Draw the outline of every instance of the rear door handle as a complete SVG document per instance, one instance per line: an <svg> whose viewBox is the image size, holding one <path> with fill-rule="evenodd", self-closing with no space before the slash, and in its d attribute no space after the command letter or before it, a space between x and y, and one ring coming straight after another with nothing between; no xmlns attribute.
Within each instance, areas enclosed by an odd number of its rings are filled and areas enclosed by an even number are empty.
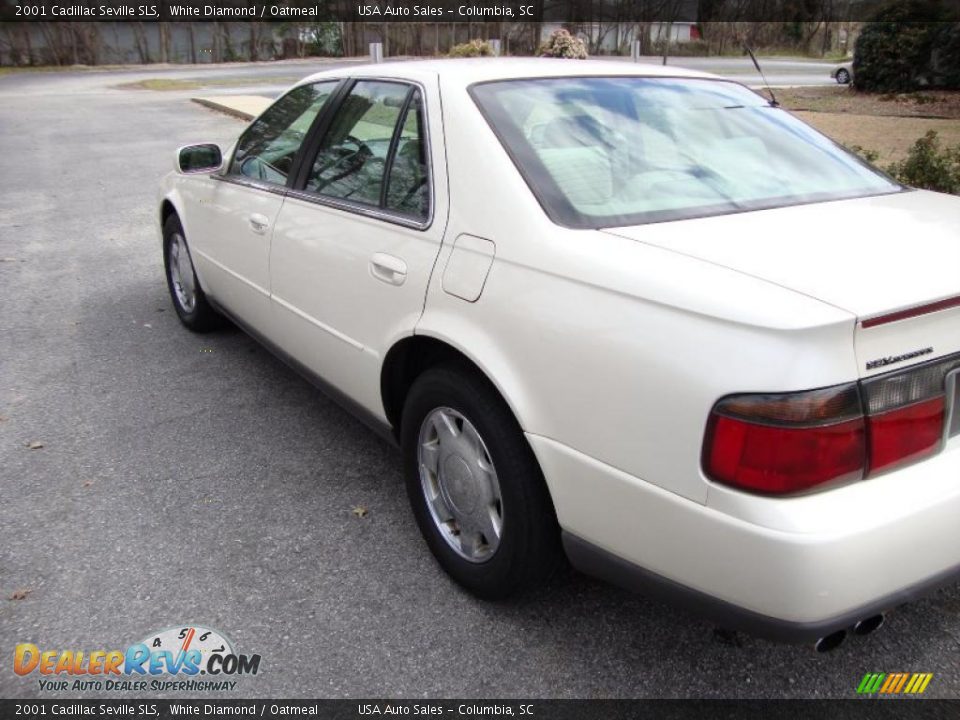
<svg viewBox="0 0 960 720"><path fill-rule="evenodd" d="M269 221L267 217L259 213L254 213L249 216L248 220L252 230L258 234L265 234L266 231L269 225Z"/></svg>
<svg viewBox="0 0 960 720"><path fill-rule="evenodd" d="M406 279L407 267L406 263L401 259L385 253L376 253L371 257L370 264L370 270L372 275L379 280L394 285L402 285Z"/></svg>

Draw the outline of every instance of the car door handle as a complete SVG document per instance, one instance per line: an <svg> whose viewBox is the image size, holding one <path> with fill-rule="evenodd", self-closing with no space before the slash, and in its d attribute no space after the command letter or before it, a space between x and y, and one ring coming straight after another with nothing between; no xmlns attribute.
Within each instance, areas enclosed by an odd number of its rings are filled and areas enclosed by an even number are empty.
<svg viewBox="0 0 960 720"><path fill-rule="evenodd" d="M248 220L251 228L256 234L264 234L269 226L269 221L267 217L258 213L254 213L249 216Z"/></svg>
<svg viewBox="0 0 960 720"><path fill-rule="evenodd" d="M391 255L383 253L376 253L371 257L370 264L370 270L372 275L376 278L384 282L395 285L402 285L406 279L407 267L406 263L401 259Z"/></svg>

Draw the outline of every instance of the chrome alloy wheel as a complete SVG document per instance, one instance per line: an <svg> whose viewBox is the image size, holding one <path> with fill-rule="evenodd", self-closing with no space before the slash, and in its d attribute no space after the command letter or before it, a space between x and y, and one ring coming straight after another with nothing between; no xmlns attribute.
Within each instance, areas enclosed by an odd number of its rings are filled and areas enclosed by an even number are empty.
<svg viewBox="0 0 960 720"><path fill-rule="evenodd" d="M486 445L473 424L457 411L445 406L429 412L421 426L418 443L418 461L422 492L434 523L449 546L461 557L471 562L479 563L489 560L499 547L503 525L503 509L498 477Z"/></svg>
<svg viewBox="0 0 960 720"><path fill-rule="evenodd" d="M196 305L196 297L195 276L193 266L184 238L181 233L175 232L170 237L168 256L168 264L171 284L178 303L184 312L191 313Z"/></svg>

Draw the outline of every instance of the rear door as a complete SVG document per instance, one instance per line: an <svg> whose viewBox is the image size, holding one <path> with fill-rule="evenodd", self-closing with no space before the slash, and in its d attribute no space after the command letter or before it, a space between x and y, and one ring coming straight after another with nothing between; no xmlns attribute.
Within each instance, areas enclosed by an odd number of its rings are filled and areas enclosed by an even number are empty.
<svg viewBox="0 0 960 720"><path fill-rule="evenodd" d="M299 361L375 414L382 416L379 375L384 354L396 340L411 333L422 312L428 281L441 245L447 214L446 181L438 87L391 79L357 79L328 116L276 221L271 255L274 325L281 345Z"/></svg>

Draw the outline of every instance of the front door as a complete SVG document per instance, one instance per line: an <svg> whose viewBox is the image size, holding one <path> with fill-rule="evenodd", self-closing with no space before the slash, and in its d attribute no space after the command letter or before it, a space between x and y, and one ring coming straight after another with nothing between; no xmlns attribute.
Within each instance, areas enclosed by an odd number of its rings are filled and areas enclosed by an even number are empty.
<svg viewBox="0 0 960 720"><path fill-rule="evenodd" d="M255 120L239 139L231 161L222 174L212 176L202 185L193 190L197 195L189 205L191 209L187 231L194 261L206 289L214 299L242 321L262 331L268 326L270 315L269 253L273 227L282 206L289 175L300 147L316 117L337 86L336 80L295 87Z"/></svg>

